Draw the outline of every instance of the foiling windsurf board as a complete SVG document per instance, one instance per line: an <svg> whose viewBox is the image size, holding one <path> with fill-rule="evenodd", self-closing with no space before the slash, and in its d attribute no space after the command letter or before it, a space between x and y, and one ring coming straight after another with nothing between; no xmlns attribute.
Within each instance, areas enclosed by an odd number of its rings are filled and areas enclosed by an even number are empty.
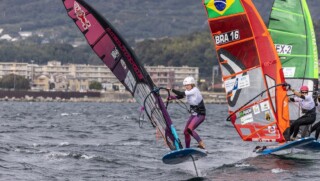
<svg viewBox="0 0 320 181"><path fill-rule="evenodd" d="M307 138L303 138L293 141L287 142L282 144L269 146L258 147L253 151L259 154L265 155L269 154L283 150L300 147L311 143L316 139L309 137L305 137Z"/></svg>
<svg viewBox="0 0 320 181"><path fill-rule="evenodd" d="M318 151L320 150L320 141L315 140L307 144L300 146L299 147L299 148L307 150Z"/></svg>
<svg viewBox="0 0 320 181"><path fill-rule="evenodd" d="M189 160L196 160L203 157L207 156L207 151L203 149L195 148L183 148L185 149L176 150L172 151L165 155L164 155L162 159L163 163L168 164L177 164L185 162Z"/></svg>

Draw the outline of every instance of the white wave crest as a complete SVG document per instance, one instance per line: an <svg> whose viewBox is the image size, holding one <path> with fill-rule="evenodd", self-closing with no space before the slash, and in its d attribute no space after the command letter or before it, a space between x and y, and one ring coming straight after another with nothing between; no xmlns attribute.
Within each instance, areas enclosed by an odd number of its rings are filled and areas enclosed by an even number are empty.
<svg viewBox="0 0 320 181"><path fill-rule="evenodd" d="M287 171L280 168L276 168L271 170L272 173L277 173L275 174L285 172Z"/></svg>
<svg viewBox="0 0 320 181"><path fill-rule="evenodd" d="M236 164L235 167L250 167L250 164L247 164L244 163L240 164Z"/></svg>
<svg viewBox="0 0 320 181"><path fill-rule="evenodd" d="M123 145L126 146L137 146L142 145L142 143L138 141L135 141L131 142L124 142Z"/></svg>
<svg viewBox="0 0 320 181"><path fill-rule="evenodd" d="M70 145L69 142L63 142L58 145L60 146L66 146Z"/></svg>
<svg viewBox="0 0 320 181"><path fill-rule="evenodd" d="M85 154L81 156L81 158L86 159L91 159L95 157L93 154L92 156L86 155Z"/></svg>
<svg viewBox="0 0 320 181"><path fill-rule="evenodd" d="M61 113L61 116L69 116L69 113Z"/></svg>
<svg viewBox="0 0 320 181"><path fill-rule="evenodd" d="M57 152L52 152L44 156L48 159L53 159L51 160L57 159L64 158L62 157L66 157L71 153Z"/></svg>

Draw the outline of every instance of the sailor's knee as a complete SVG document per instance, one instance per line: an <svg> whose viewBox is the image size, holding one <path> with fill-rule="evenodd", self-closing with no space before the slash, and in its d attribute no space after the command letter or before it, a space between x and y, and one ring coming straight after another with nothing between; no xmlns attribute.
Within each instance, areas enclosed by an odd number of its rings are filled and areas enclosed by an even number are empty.
<svg viewBox="0 0 320 181"><path fill-rule="evenodd" d="M187 130L187 132L191 135L192 135L192 131L189 127Z"/></svg>
<svg viewBox="0 0 320 181"><path fill-rule="evenodd" d="M184 131L184 135L185 135L189 134L188 129L185 129Z"/></svg>
<svg viewBox="0 0 320 181"><path fill-rule="evenodd" d="M187 135L187 134L192 135L192 130L189 128L188 128L184 130L184 134Z"/></svg>

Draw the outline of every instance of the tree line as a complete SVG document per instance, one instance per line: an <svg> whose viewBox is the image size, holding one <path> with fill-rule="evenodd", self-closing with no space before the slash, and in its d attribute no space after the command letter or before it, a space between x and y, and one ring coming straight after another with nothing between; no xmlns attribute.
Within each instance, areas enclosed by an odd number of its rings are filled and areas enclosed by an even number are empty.
<svg viewBox="0 0 320 181"><path fill-rule="evenodd" d="M186 65L188 66L199 67L200 71L200 77L205 78L210 78L212 75L212 69L214 64L217 65L216 57L213 42L210 34L206 31L207 32L196 32L189 35L182 36L177 38L168 38L157 40L146 40L136 45L135 50L136 54L141 60L144 64L152 66L160 65L171 66L182 66Z"/></svg>
<svg viewBox="0 0 320 181"><path fill-rule="evenodd" d="M28 40L23 40L25 41L14 42L0 41L0 62L14 62L12 61L30 63L32 59L34 63L39 64L46 64L48 61L55 60L61 61L63 63L86 64L93 64L97 63L97 58L92 52L88 46L83 46L75 48L69 44L57 43L43 44Z"/></svg>
<svg viewBox="0 0 320 181"><path fill-rule="evenodd" d="M10 75L6 75L1 79L0 80L0 88L5 89L22 90L26 90L30 89L30 84L29 80L24 77L19 75L9 74Z"/></svg>
<svg viewBox="0 0 320 181"><path fill-rule="evenodd" d="M148 40L135 44L133 48L135 53L142 64L154 66L160 65L171 66L195 66L200 68L200 77L210 77L215 57L212 40L208 32L203 32L201 33L195 33L176 38L169 38L157 40ZM32 38L23 41L15 42L0 41L0 62L21 62L29 63L33 62L37 64L45 64L51 60L56 60L61 61L63 65L69 63L76 64L102 64L100 59L94 54L90 47L86 45L77 47L73 47L69 44L65 43L58 43L42 44Z"/></svg>

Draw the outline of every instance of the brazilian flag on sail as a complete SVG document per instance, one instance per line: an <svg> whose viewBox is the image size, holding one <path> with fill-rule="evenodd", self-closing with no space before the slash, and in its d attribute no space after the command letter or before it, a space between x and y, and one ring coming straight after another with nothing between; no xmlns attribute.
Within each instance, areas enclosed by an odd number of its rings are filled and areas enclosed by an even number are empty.
<svg viewBox="0 0 320 181"><path fill-rule="evenodd" d="M204 3L208 13L208 17L210 18L214 18L222 16L228 16L226 15L236 14L244 12L244 10L241 4L240 0L205 0Z"/></svg>

